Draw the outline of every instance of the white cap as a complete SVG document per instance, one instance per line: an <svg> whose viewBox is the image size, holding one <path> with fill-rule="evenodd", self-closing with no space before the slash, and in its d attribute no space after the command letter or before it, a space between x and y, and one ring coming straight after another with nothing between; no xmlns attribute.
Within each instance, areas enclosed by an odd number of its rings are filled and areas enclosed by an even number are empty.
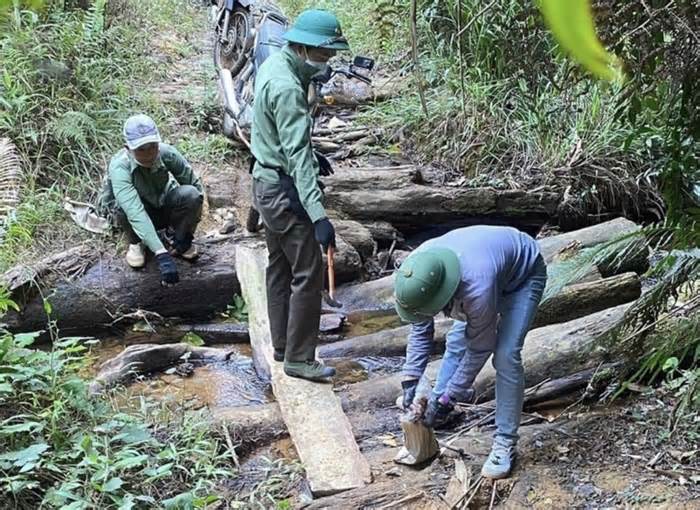
<svg viewBox="0 0 700 510"><path fill-rule="evenodd" d="M130 150L134 150L148 143L159 143L162 141L156 125L152 118L143 114L140 114L129 117L124 124L123 133L124 139L127 146Z"/></svg>

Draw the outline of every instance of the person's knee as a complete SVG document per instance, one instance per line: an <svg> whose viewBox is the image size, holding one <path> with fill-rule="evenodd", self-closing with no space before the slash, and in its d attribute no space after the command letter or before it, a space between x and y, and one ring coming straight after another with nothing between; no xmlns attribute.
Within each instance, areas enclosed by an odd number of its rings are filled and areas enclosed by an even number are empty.
<svg viewBox="0 0 700 510"><path fill-rule="evenodd" d="M523 370L520 350L497 350L494 354L492 363L497 372L507 374L519 375Z"/></svg>
<svg viewBox="0 0 700 510"><path fill-rule="evenodd" d="M203 195L195 186L189 185L182 185L177 188L179 201L184 205L189 207L196 208L200 207L203 203Z"/></svg>

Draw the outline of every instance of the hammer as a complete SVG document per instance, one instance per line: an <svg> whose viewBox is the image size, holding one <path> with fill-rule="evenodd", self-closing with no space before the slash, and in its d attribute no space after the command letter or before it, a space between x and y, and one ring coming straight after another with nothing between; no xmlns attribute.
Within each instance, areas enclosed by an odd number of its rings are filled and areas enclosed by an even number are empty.
<svg viewBox="0 0 700 510"><path fill-rule="evenodd" d="M327 252L328 276L328 284L329 290L323 292L324 301L330 306L336 308L342 308L343 304L334 299L335 287L334 255L334 251L333 247L329 245Z"/></svg>

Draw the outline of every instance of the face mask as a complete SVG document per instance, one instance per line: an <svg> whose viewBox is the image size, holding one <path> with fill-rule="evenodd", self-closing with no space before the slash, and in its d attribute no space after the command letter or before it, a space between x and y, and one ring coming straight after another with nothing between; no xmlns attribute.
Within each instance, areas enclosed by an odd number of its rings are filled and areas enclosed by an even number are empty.
<svg viewBox="0 0 700 510"><path fill-rule="evenodd" d="M309 58L308 51L305 47L304 49L305 53L305 64L318 70L319 74L326 74L330 67L327 62L313 60Z"/></svg>

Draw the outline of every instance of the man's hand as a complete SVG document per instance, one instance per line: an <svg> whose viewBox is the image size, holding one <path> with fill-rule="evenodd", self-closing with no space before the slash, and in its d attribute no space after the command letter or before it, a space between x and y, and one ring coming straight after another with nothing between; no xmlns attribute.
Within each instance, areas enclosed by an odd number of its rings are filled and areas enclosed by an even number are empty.
<svg viewBox="0 0 700 510"><path fill-rule="evenodd" d="M328 218L321 218L314 223L314 230L315 238L322 246L324 253L327 251L329 246L336 247L335 232L334 228Z"/></svg>
<svg viewBox="0 0 700 510"><path fill-rule="evenodd" d="M319 164L319 176L326 176L333 175L334 171L330 162L327 158L318 152L314 152L315 157L316 157Z"/></svg>
<svg viewBox="0 0 700 510"><path fill-rule="evenodd" d="M165 252L156 255L156 259L158 263L161 276L161 285L169 287L179 282L179 278L175 262L169 253Z"/></svg>
<svg viewBox="0 0 700 510"><path fill-rule="evenodd" d="M403 391L403 398L402 405L405 410L409 409L415 397L416 390L419 383L419 379L414 379L410 380L406 380L401 383Z"/></svg>

